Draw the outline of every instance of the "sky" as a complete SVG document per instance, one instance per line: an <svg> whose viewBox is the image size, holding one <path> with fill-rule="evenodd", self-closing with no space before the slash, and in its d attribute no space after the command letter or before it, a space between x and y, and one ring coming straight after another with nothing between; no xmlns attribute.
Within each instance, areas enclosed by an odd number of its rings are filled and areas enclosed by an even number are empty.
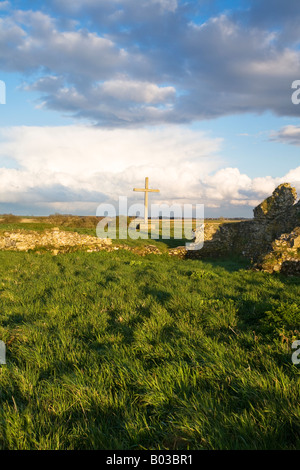
<svg viewBox="0 0 300 470"><path fill-rule="evenodd" d="M133 192L133 187L141 187L148 175L151 187L160 189L160 193L151 195L150 203L179 204L205 204L205 217L252 217L254 208L281 183L290 182L300 192L300 1L294 0L69 0L26 1L0 1L0 213L12 213L22 215L46 215L56 213L86 215L95 215L99 204L111 203L117 206L119 196L127 196L129 204L142 202L142 194Z"/></svg>

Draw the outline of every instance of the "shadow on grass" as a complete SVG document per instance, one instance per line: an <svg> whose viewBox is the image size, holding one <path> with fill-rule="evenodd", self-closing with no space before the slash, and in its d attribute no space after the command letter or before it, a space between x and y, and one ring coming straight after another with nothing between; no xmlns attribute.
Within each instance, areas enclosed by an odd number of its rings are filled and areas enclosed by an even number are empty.
<svg viewBox="0 0 300 470"><path fill-rule="evenodd" d="M251 268L251 260L241 257L231 256L233 257L215 258L205 258L201 259L201 258L193 260L194 262L201 261L204 265L209 265L210 268L222 268L228 272L232 273L233 272L237 272L241 270L245 270Z"/></svg>
<svg viewBox="0 0 300 470"><path fill-rule="evenodd" d="M153 287L151 287L147 286L143 288L143 296L145 297L150 296L156 300L156 302L162 304L160 305L164 305L167 301L171 299L171 297L172 297L170 293L160 289L157 289Z"/></svg>
<svg viewBox="0 0 300 470"><path fill-rule="evenodd" d="M180 246L184 246L189 243L191 243L191 240L185 239L176 239L172 238L168 239L164 239L161 237L159 237L156 241L161 243L165 245L167 249L176 248Z"/></svg>

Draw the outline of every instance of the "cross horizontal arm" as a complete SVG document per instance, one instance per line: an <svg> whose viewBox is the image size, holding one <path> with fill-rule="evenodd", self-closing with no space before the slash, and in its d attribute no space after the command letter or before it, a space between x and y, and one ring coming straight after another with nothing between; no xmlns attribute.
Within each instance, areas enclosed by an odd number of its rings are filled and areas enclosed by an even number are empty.
<svg viewBox="0 0 300 470"><path fill-rule="evenodd" d="M160 192L160 190L150 189L142 188L144 189L134 188L133 191L146 192Z"/></svg>

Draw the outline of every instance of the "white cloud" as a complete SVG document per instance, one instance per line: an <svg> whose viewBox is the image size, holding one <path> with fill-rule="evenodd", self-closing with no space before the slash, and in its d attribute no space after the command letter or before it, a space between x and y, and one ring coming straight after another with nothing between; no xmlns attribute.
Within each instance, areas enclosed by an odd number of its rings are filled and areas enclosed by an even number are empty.
<svg viewBox="0 0 300 470"><path fill-rule="evenodd" d="M270 140L293 145L300 146L300 126L296 126L290 125L283 128L276 132L272 132L270 136Z"/></svg>
<svg viewBox="0 0 300 470"><path fill-rule="evenodd" d="M113 97L119 100L129 102L127 101L150 103L159 103L168 100L173 100L176 92L174 87L159 87L155 84L147 82L136 81L123 79L117 79L104 82L100 88L102 93L107 96Z"/></svg>
<svg viewBox="0 0 300 470"><path fill-rule="evenodd" d="M265 176L267 177L257 177L252 180L252 184L251 187L252 191L260 197L263 198L267 196L271 195L277 185L277 183L280 184L279 179L275 179L270 176Z"/></svg>
<svg viewBox="0 0 300 470"><path fill-rule="evenodd" d="M226 168L218 171L214 174L206 178L204 181L207 187L207 195L212 199L221 200L232 198L240 198L239 192L242 190L245 191L249 190L251 187L251 179L246 175L241 174L237 168Z"/></svg>
<svg viewBox="0 0 300 470"><path fill-rule="evenodd" d="M62 127L15 127L1 129L0 157L9 155L16 163L16 168L2 168L0 172L0 202L27 203L32 202L36 204L69 203L70 211L78 202L102 202L105 198L116 199L120 196L137 197L132 191L133 187L143 184L145 176L150 176L150 182L161 189L161 197L166 199L171 198L187 200L201 193L201 178L216 169L221 162L217 155L221 145L221 140L209 138L202 133L190 130L184 127L172 126L162 128L131 130L105 130L81 126Z"/></svg>
<svg viewBox="0 0 300 470"><path fill-rule="evenodd" d="M293 184L298 188L299 196L300 194L300 166L296 168L289 171L285 177L287 181L289 181Z"/></svg>
<svg viewBox="0 0 300 470"><path fill-rule="evenodd" d="M149 176L151 186L160 189L162 193L152 196L156 202L169 201L181 203L203 203L208 208L219 208L221 216L224 208L231 209L231 216L239 216L236 207L247 208L247 214L251 217L251 209L272 192L280 183L291 182L300 194L300 167L289 171L285 176L274 178L269 176L251 179L248 175L241 173L238 168L226 168L220 156L222 140L208 137L206 134L191 130L184 126L167 126L149 129L121 129L107 130L82 126L61 127L14 127L0 129L0 159L9 156L15 163L15 168L0 168L0 204L10 203L19 208L23 206L53 212L60 210L64 212L87 211L94 214L98 204L104 201L117 201L119 196L127 196L132 201L142 201L141 195L132 192L132 188L143 185L145 176Z"/></svg>
<svg viewBox="0 0 300 470"><path fill-rule="evenodd" d="M9 1L1 1L0 4L0 10L7 10L10 6L11 5Z"/></svg>
<svg viewBox="0 0 300 470"><path fill-rule="evenodd" d="M256 75L257 77L262 76L269 81L269 85L272 86L272 82L274 78L289 78L293 73L295 77L298 75L300 60L299 52L294 50L286 49L282 51L276 51L275 49L271 49L268 57L263 60L258 61L254 60L245 66L244 72L252 75Z"/></svg>
<svg viewBox="0 0 300 470"><path fill-rule="evenodd" d="M255 178L252 181L251 188L252 195L256 195L260 198L260 202L264 198L269 196L274 190L277 186L283 183L289 183L296 188L299 197L300 195L300 167L295 168L291 170L283 176L277 177L272 177L270 176Z"/></svg>
<svg viewBox="0 0 300 470"><path fill-rule="evenodd" d="M38 11L17 11L10 17L0 20L0 38L1 50L0 55L4 68L12 71L35 72L43 68L53 73L71 77L71 81L76 81L76 75L87 80L101 80L109 77L117 71L128 68L133 64L139 63L139 56L129 55L123 48L119 47L111 40L98 34L81 29L73 31L59 31L56 19Z"/></svg>
<svg viewBox="0 0 300 470"><path fill-rule="evenodd" d="M69 0L52 0L52 2L58 9L72 13L80 14L83 10L92 13L97 14L105 12L108 16L115 16L114 12L122 12L124 16L131 13L134 19L137 18L144 18L150 15L161 14L165 12L169 12L174 13L178 6L178 0L139 0L139 3L135 0L76 0L76 2Z"/></svg>
<svg viewBox="0 0 300 470"><path fill-rule="evenodd" d="M176 11L178 5L177 0L151 0L154 5L158 4L163 11L167 11L174 12Z"/></svg>
<svg viewBox="0 0 300 470"><path fill-rule="evenodd" d="M24 73L26 80L35 82L27 90L33 89L41 94L40 98L44 108L70 113L73 117L87 119L91 123L110 127L156 125L163 123L184 123L233 114L270 111L281 116L298 116L298 108L291 103L291 84L297 77L300 65L300 51L294 44L280 44L280 28L274 33L274 29L249 25L245 28L236 11L234 16L229 12L208 18L201 26L193 22L185 15L190 3L173 0L92 0L72 2L66 0L55 7L61 9L62 18L45 11L9 10L5 17L0 19L0 61L2 70ZM88 29L82 28L81 17L82 13L87 19Z"/></svg>

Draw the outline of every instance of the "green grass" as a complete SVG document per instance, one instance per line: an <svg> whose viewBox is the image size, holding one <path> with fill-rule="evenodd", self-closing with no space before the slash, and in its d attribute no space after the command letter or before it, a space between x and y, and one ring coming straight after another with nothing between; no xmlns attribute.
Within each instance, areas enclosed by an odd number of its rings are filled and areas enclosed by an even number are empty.
<svg viewBox="0 0 300 470"><path fill-rule="evenodd" d="M51 230L51 229L56 226L54 224L46 223L0 223L0 233L2 236L3 232L9 231L26 230L40 231L47 230Z"/></svg>
<svg viewBox="0 0 300 470"><path fill-rule="evenodd" d="M109 450L174 449L300 449L299 367L291 363L291 341L300 339L299 302L299 279L246 270L246 264L233 259L216 261L180 260L163 255L139 257L130 252L120 250L112 253L73 253L54 256L50 254L0 252L0 339L7 344L7 365L0 366L0 449L104 449Z"/></svg>

